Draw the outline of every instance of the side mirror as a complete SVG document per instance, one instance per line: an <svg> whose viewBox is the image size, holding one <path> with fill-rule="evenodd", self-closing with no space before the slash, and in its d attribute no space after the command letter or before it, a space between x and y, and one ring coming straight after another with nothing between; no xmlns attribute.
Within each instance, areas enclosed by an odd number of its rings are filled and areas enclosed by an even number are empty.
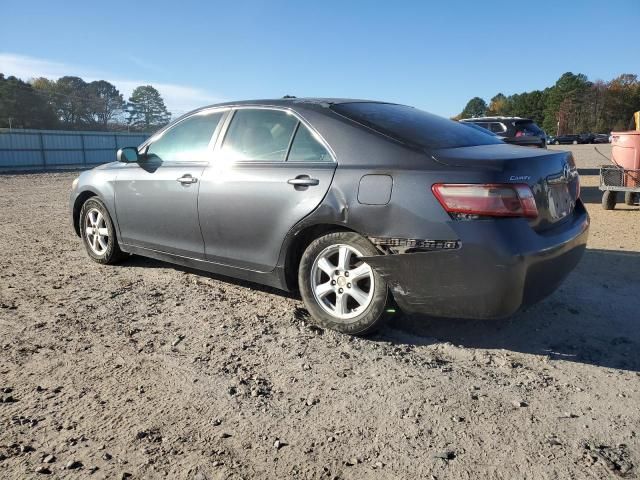
<svg viewBox="0 0 640 480"><path fill-rule="evenodd" d="M134 163L138 162L140 157L138 151L136 147L125 147L117 150L117 161L125 163Z"/></svg>

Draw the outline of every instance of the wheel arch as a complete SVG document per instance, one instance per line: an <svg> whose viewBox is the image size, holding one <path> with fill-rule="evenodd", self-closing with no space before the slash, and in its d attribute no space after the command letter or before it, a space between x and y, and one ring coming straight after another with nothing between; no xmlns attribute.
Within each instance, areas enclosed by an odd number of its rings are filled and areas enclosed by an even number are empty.
<svg viewBox="0 0 640 480"><path fill-rule="evenodd" d="M81 236L79 226L79 218L82 207L85 202L90 198L94 197L98 197L98 195L95 191L87 189L83 191L78 194L74 201L72 215L74 231L79 238Z"/></svg>
<svg viewBox="0 0 640 480"><path fill-rule="evenodd" d="M289 291L294 291L298 289L298 271L301 258L305 250L315 239L332 232L353 232L362 235L362 234L342 224L322 223L308 225L296 232L289 240L284 260L284 272L286 287Z"/></svg>

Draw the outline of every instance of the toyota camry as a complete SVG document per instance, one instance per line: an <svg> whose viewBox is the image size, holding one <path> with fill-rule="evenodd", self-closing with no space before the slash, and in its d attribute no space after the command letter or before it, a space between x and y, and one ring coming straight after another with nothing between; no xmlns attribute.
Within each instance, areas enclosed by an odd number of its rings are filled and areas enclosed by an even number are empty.
<svg viewBox="0 0 640 480"><path fill-rule="evenodd" d="M113 264L131 253L299 293L316 323L349 334L368 334L381 326L397 307L407 313L443 317L488 319L508 316L552 293L578 263L586 246L589 219L580 197L579 176L571 153L513 146L481 130L407 106L359 99L288 99L233 102L201 108L177 119L137 147L119 149L116 161L82 173L73 183L69 209L75 232L81 237L90 258L101 264Z"/></svg>

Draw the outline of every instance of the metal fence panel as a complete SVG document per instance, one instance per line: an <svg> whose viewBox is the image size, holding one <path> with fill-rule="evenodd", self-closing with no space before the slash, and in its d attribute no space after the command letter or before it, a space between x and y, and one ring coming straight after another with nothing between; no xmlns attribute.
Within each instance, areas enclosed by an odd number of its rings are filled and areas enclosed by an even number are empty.
<svg viewBox="0 0 640 480"><path fill-rule="evenodd" d="M68 168L80 168L93 166L114 161L117 149L129 146L138 146L148 138L148 134L116 132L89 132L38 130L16 130L0 129L0 171L23 170L42 170Z"/></svg>
<svg viewBox="0 0 640 480"><path fill-rule="evenodd" d="M45 150L45 167L52 167L52 168L64 166L75 167L79 167L83 165L84 161L83 152L80 150Z"/></svg>
<svg viewBox="0 0 640 480"><path fill-rule="evenodd" d="M115 136L112 135L108 136L98 136L94 135L92 136L85 136L84 141L84 145L85 149L109 149L113 150L117 149L116 144Z"/></svg>
<svg viewBox="0 0 640 480"><path fill-rule="evenodd" d="M8 165L17 170L25 169L42 168L43 162L42 152L35 150L12 150L8 151L0 151L0 169L6 168L5 165Z"/></svg>
<svg viewBox="0 0 640 480"><path fill-rule="evenodd" d="M32 149L40 149L40 136L36 134L10 135L4 135L0 134L0 149L11 149L15 150Z"/></svg>
<svg viewBox="0 0 640 480"><path fill-rule="evenodd" d="M136 147L143 143L148 137L148 135L132 135L127 137L125 136L120 136L116 137L117 139L117 148L130 147Z"/></svg>
<svg viewBox="0 0 640 480"><path fill-rule="evenodd" d="M94 165L111 162L116 160L115 153L115 149L111 149L109 150L87 150L85 156L87 165L88 164Z"/></svg>
<svg viewBox="0 0 640 480"><path fill-rule="evenodd" d="M61 150L65 149L68 150L77 149L82 150L82 135L62 135L42 134L43 149L48 150Z"/></svg>

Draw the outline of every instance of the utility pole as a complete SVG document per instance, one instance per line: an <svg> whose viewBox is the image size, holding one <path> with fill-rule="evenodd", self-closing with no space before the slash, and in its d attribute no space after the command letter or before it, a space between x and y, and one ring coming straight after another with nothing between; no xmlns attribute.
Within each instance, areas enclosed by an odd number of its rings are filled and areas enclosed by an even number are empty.
<svg viewBox="0 0 640 480"><path fill-rule="evenodd" d="M9 124L9 130L11 133L12 127L12 117L10 117L8 118Z"/></svg>

